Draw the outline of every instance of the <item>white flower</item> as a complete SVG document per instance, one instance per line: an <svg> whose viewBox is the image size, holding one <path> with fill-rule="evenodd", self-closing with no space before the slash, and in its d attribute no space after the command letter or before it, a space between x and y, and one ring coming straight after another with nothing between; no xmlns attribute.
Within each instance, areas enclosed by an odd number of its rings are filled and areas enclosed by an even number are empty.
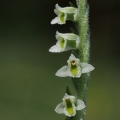
<svg viewBox="0 0 120 120"><path fill-rule="evenodd" d="M87 63L80 63L80 60L77 58L72 54L71 53L71 57L70 55L68 62L67 60L68 65L64 66L60 69L57 71L55 75L61 77L68 77L69 76L74 78L75 77L79 78L80 77L82 73L87 73L95 69L94 68L92 65L91 65Z"/></svg>
<svg viewBox="0 0 120 120"><path fill-rule="evenodd" d="M71 49L76 49L79 45L80 40L78 35L71 33L63 33L65 34L59 33L57 30L56 35L57 42L55 46L54 44L49 50L49 52L54 52L52 53L61 52L67 51Z"/></svg>
<svg viewBox="0 0 120 120"><path fill-rule="evenodd" d="M54 10L55 14L58 15L58 16L54 18L51 22L51 24L57 24L55 23L61 24L65 24L67 19L67 14L73 14L74 20L76 21L78 10L77 8L71 7L62 7L64 8L60 7L57 3L55 6L56 8Z"/></svg>
<svg viewBox="0 0 120 120"><path fill-rule="evenodd" d="M83 101L79 99L77 99L73 96L69 95L66 93L62 100L64 101L57 105L57 107L55 109L55 111L59 114L64 114L69 117L74 116L75 116L76 112L76 110L81 110L85 108L86 107Z"/></svg>

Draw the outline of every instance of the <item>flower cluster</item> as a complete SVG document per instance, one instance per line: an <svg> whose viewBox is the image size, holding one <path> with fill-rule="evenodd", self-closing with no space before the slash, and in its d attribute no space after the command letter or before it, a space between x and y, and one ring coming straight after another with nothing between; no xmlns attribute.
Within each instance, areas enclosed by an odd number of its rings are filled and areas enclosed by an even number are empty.
<svg viewBox="0 0 120 120"><path fill-rule="evenodd" d="M57 71L55 75L59 77L65 77L80 78L81 76L81 74L88 73L94 69L95 68L91 65L87 63L81 62L80 59L75 57L75 55L71 54L67 62L67 65L64 66ZM80 39L79 35L72 33L61 33L57 31L55 36L57 40L56 44L52 46L49 50L49 52L56 53L58 53L70 50L74 50L78 49L79 50L80 43ZM69 95L66 93L62 100L62 102L56 106L55 111L59 114L64 114L69 117L74 116L76 115L76 111L84 109L86 107L83 101L75 97L76 96ZM51 22L51 24L65 24L67 20L72 20L73 22L77 22L78 18L78 8L72 7L61 7L57 4L56 3L54 11L57 16ZM79 120L83 120L82 118Z"/></svg>

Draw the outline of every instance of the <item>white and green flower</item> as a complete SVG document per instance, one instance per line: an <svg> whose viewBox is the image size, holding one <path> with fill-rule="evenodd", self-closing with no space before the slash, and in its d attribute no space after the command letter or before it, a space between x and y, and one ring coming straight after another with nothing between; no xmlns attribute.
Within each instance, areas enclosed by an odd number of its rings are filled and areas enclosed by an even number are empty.
<svg viewBox="0 0 120 120"><path fill-rule="evenodd" d="M74 96L69 95L66 93L62 100L64 101L57 105L57 107L55 109L55 111L59 114L64 114L69 117L77 115L76 114L76 110L81 110L85 108L85 105L83 101L79 99L75 99L77 98Z"/></svg>
<svg viewBox="0 0 120 120"><path fill-rule="evenodd" d="M61 24L65 24L67 19L67 14L71 15L69 14L73 15L74 21L76 21L77 17L78 9L73 7L62 7L64 8L61 7L57 4L56 3L54 11L57 16L57 17L54 18L51 22L51 24L57 24L55 23Z"/></svg>
<svg viewBox="0 0 120 120"><path fill-rule="evenodd" d="M95 69L94 68L92 65L91 65L87 63L81 63L79 59L77 58L72 54L71 53L71 57L70 55L68 62L67 60L68 65L64 66L60 69L57 71L55 75L61 77L69 77L67 76L71 77L75 78L73 77L79 78L80 77L82 73L87 73Z"/></svg>
<svg viewBox="0 0 120 120"><path fill-rule="evenodd" d="M71 33L63 33L65 34L61 33L60 34L57 30L56 35L57 42L55 46L54 44L49 50L49 52L54 52L52 53L61 52L67 51L71 49L75 49L79 46L80 40L78 35Z"/></svg>

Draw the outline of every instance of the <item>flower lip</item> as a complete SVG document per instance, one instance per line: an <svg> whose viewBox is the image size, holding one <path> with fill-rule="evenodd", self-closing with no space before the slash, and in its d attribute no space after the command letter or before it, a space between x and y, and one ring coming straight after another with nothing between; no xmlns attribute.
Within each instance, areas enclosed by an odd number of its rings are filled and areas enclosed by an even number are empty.
<svg viewBox="0 0 120 120"><path fill-rule="evenodd" d="M62 38L58 40L56 44L61 50L62 51L64 51L66 47L67 42L68 41Z"/></svg>

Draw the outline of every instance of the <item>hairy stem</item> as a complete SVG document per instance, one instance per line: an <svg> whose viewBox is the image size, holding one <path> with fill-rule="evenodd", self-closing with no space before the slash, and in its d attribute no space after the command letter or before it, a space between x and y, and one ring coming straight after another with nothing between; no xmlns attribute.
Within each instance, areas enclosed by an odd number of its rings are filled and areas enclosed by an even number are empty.
<svg viewBox="0 0 120 120"><path fill-rule="evenodd" d="M76 0L78 7L78 11L79 15L78 18L78 22L76 24L78 25L77 29L78 28L80 40L80 43L78 51L76 54L76 55L80 60L81 62L88 63L89 61L89 49L90 45L89 36L90 36L89 31L88 16L89 12L89 8L87 3L86 0ZM82 74L80 78L72 78L72 81L75 88L76 89L77 97L85 102L86 105L86 93L88 88L89 74L87 73L83 73L85 74ZM72 120L80 120L82 117L84 120L84 111L77 111L77 115L70 119Z"/></svg>

